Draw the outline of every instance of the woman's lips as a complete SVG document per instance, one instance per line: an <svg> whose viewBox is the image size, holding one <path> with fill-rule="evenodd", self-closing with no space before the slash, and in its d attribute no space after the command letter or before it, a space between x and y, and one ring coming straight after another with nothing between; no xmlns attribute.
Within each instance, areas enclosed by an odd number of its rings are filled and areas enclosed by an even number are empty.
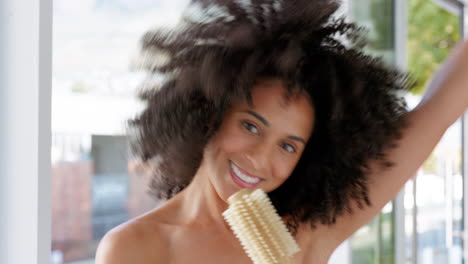
<svg viewBox="0 0 468 264"><path fill-rule="evenodd" d="M255 188L262 180L262 179L257 177L251 176L241 169L231 162L230 161L230 165L229 172L231 176L231 177L236 184L242 188ZM242 179L234 172L233 167L233 166L240 171L245 175L249 177L258 179L258 182L247 182Z"/></svg>

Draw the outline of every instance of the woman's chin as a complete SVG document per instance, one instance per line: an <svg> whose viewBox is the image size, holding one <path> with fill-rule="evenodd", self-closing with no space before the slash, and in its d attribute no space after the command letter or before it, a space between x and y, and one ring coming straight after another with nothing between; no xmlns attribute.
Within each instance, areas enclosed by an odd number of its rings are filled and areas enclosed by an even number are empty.
<svg viewBox="0 0 468 264"><path fill-rule="evenodd" d="M220 200L225 201L223 202L228 203L228 198L233 194L239 190L237 190L233 187L235 186L230 186L230 184L226 184L226 182L218 182L218 184L213 186Z"/></svg>

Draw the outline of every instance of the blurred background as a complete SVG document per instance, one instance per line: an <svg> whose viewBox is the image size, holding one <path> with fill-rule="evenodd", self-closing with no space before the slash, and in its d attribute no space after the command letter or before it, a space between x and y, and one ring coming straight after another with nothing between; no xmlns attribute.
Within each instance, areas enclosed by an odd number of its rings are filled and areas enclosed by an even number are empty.
<svg viewBox="0 0 468 264"><path fill-rule="evenodd" d="M140 36L151 27L175 24L188 0L155 1L151 0L54 0L53 35L52 145L51 150L52 174L52 263L92 264L99 240L108 230L159 205L148 195L147 178L138 174L139 164L129 156L125 128L125 121L136 114L142 107L134 95L145 74L136 70L135 64ZM407 184L400 198L386 205L381 214L342 245L332 259L332 263L372 264L463 263L463 159L462 122L458 121L449 130L414 179ZM427 81L462 35L463 7L458 1L398 0L346 0L342 10L344 15L368 29L371 42L367 52L383 57L386 62L409 70L418 80L418 88L406 98L411 108L416 105Z"/></svg>

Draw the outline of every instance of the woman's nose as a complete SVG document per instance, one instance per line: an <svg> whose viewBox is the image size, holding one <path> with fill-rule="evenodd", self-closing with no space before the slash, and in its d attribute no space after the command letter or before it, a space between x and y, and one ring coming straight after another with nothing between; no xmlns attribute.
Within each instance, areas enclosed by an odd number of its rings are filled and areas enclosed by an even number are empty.
<svg viewBox="0 0 468 264"><path fill-rule="evenodd" d="M260 171L266 168L269 164L271 158L272 150L271 144L267 142L261 142L251 146L247 152L247 159L251 162L253 167L258 171Z"/></svg>

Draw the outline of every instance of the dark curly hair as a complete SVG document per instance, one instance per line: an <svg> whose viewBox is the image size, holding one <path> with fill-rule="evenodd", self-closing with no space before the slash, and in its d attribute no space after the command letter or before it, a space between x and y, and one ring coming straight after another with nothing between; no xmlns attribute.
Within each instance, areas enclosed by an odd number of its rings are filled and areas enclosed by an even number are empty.
<svg viewBox="0 0 468 264"><path fill-rule="evenodd" d="M251 90L258 77L274 77L282 80L291 95L296 86L309 94L316 112L313 132L296 167L288 179L278 188L268 194L280 215L289 216L287 225L295 231L300 222L309 222L313 228L318 223L330 225L336 222L336 217L351 209L354 201L360 208L370 205L367 186L367 162L372 159L379 160L385 168L393 165L383 154L386 149L393 147L406 123L404 118L407 108L400 92L408 90L412 85L408 75L386 65L379 59L368 56L363 51L364 35L362 30L354 24L333 16L339 7L339 2L330 0L249 0L193 0L184 13L179 24L172 30L159 29L146 33L142 39L143 66L152 74L165 76L157 86L143 91L140 96L147 104L146 109L130 122L133 138L132 148L136 155L152 166L151 187L157 198L169 199L189 184L201 162L205 146L220 126L227 108L238 99L245 99L251 105Z"/></svg>

